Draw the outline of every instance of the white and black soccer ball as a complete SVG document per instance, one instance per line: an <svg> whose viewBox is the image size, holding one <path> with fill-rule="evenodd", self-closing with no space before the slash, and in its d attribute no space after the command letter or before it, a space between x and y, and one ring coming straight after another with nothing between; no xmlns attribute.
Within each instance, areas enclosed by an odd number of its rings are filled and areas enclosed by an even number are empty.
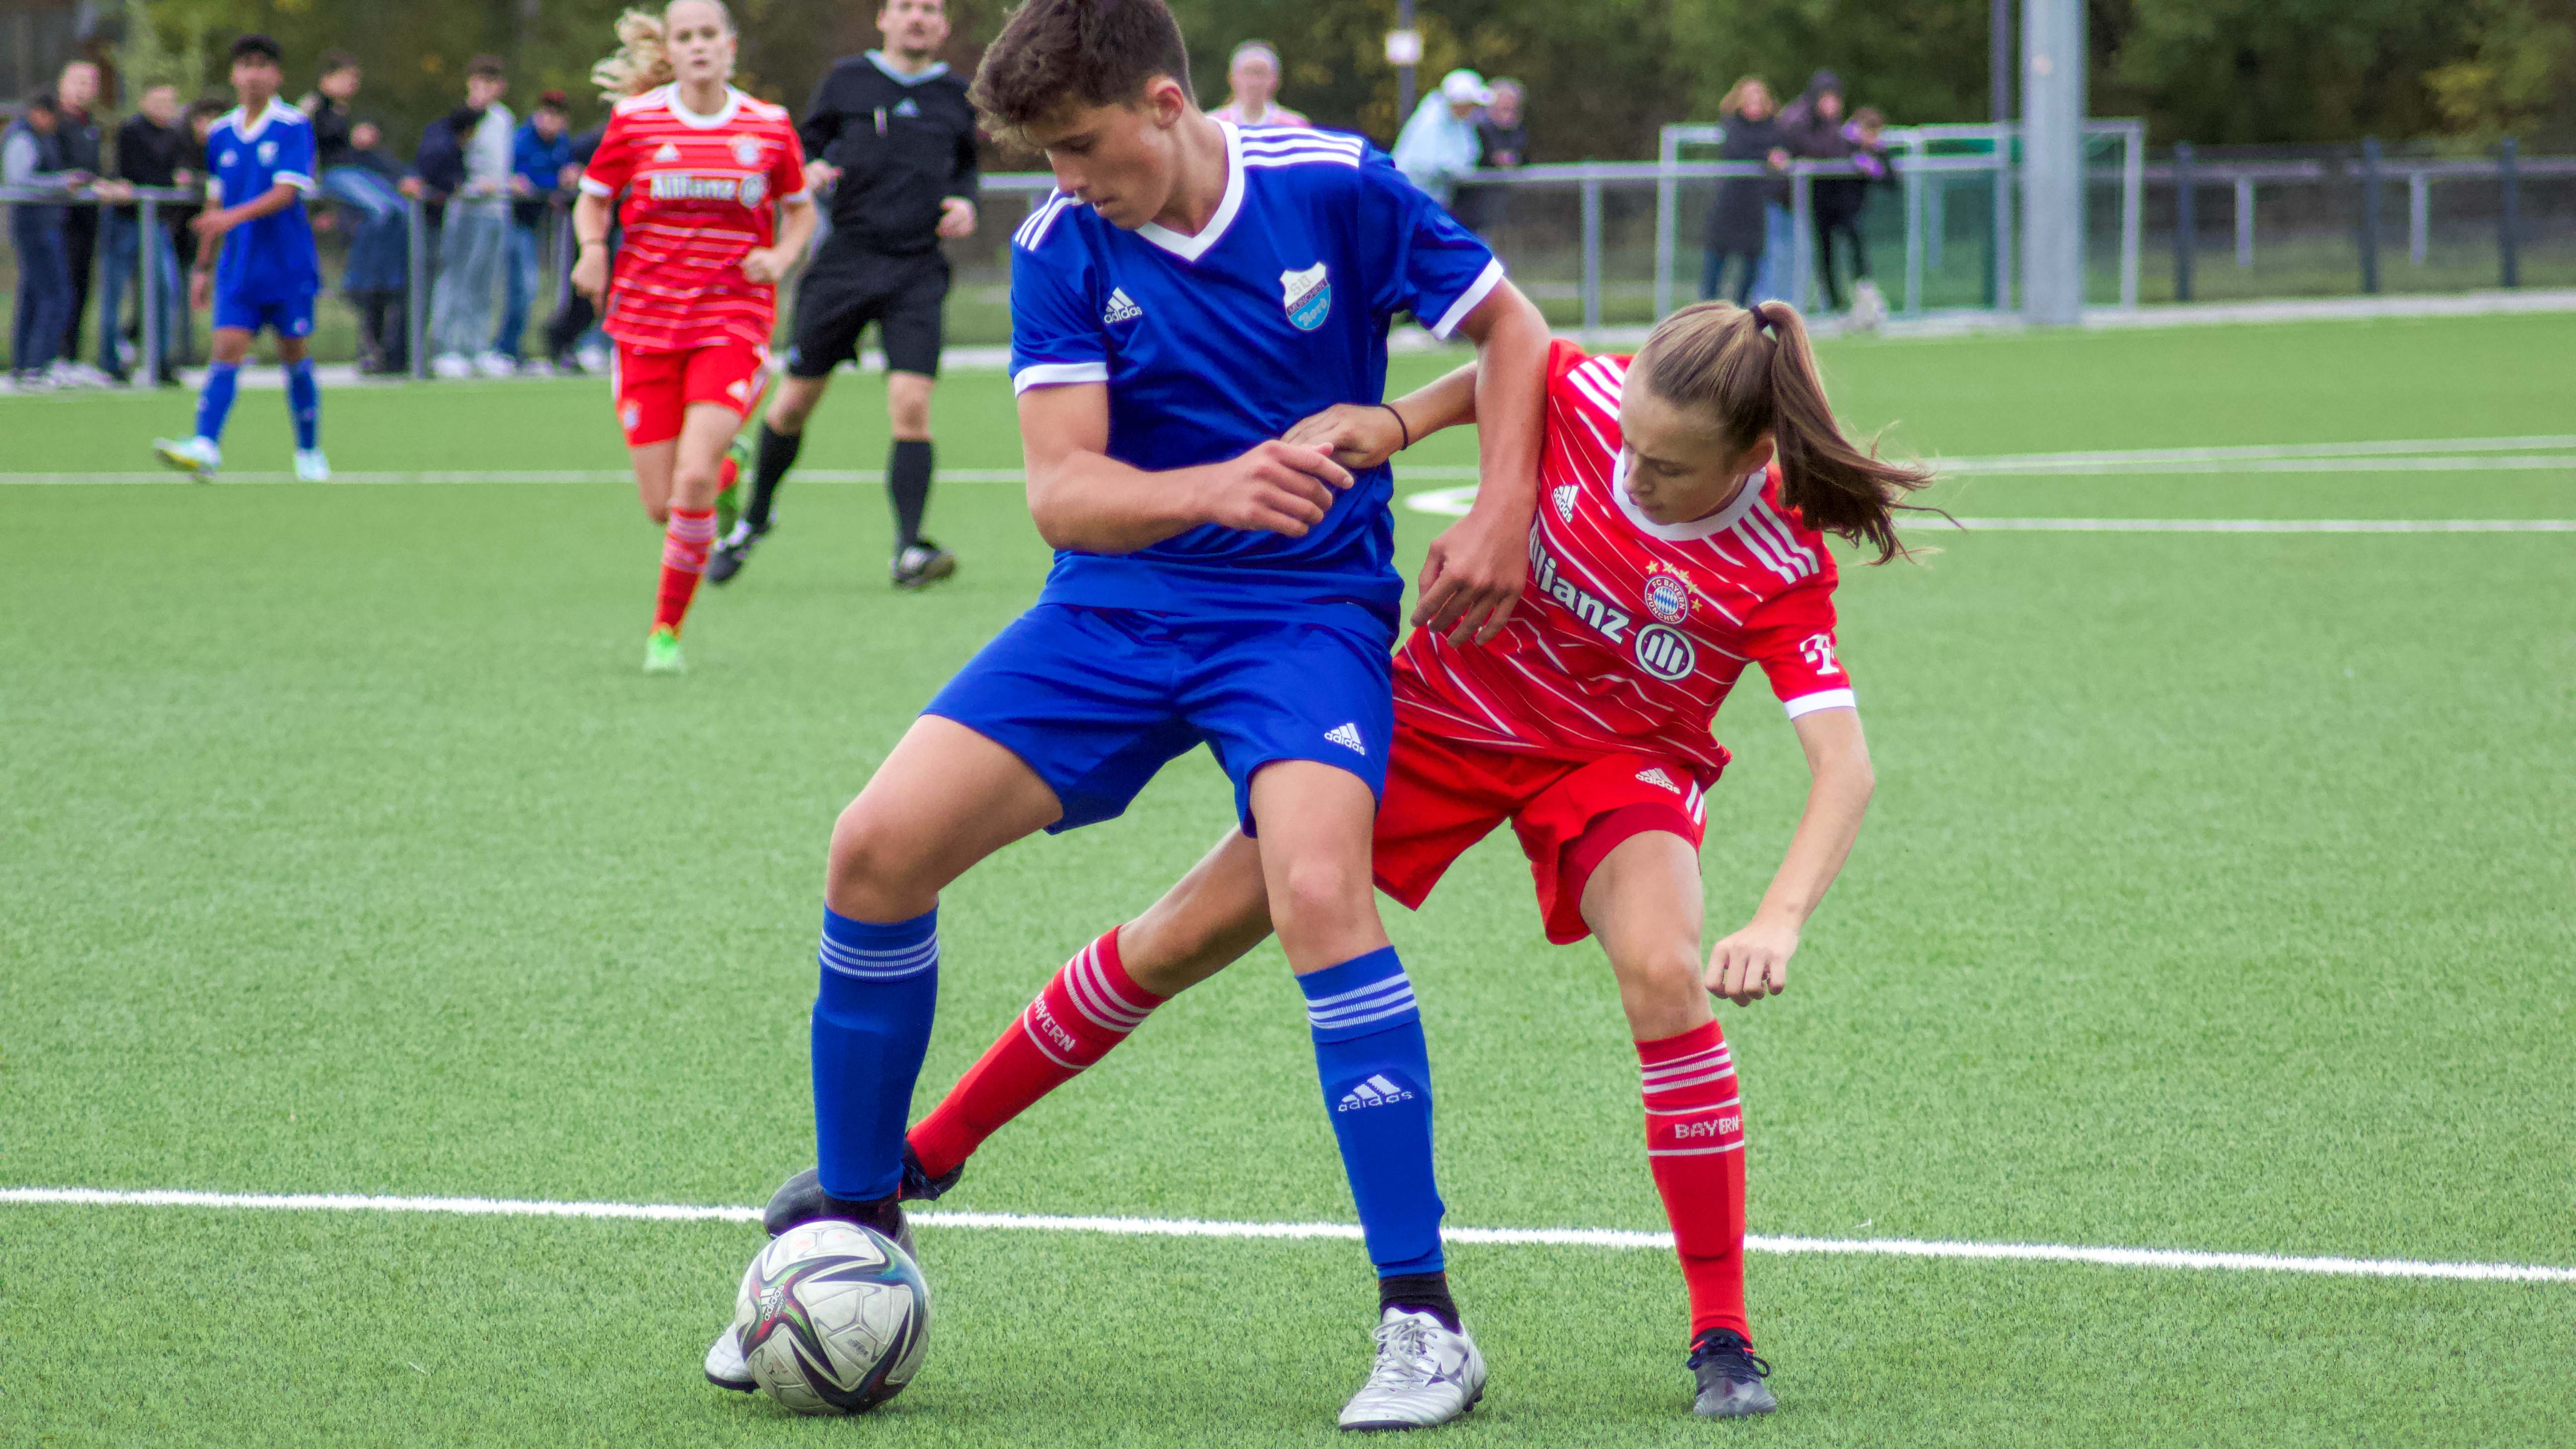
<svg viewBox="0 0 2576 1449"><path fill-rule="evenodd" d="M917 1265L898 1245L871 1229L846 1221L825 1219L804 1223L773 1239L752 1262L741 1281L733 1327L752 1378L778 1403L799 1414L861 1413L896 1396L916 1374L924 1356L930 1317L929 1291Z"/></svg>

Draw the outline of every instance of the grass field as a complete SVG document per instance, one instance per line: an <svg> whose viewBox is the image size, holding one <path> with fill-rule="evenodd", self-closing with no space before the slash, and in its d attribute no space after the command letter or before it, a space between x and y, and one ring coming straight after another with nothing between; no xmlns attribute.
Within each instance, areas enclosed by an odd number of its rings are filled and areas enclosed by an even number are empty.
<svg viewBox="0 0 2576 1449"><path fill-rule="evenodd" d="M659 543L622 484L9 486L37 474L128 473L189 401L103 394L0 401L0 879L0 1186L377 1193L676 1204L752 1204L811 1154L804 1037L827 827L937 683L1034 596L1046 557L1011 483L950 482L932 521L966 569L934 593L891 594L877 487L802 481L750 571L699 605L684 680L637 674ZM1846 572L1843 630L1881 780L1870 825L1780 999L1723 1015L1747 1086L1753 1230L1761 1233L2576 1266L2576 535L1968 531L1918 565ZM696 1366L758 1236L741 1224L0 1203L0 1443L15 1445L1315 1445L1365 1370L1372 1284L1357 1245L922 1226L939 1315L924 1376L872 1419L808 1422L706 1388ZM1756 1253L1749 1292L1784 1413L1730 1426L1688 1417L1679 1273L1663 1251L1461 1244L1451 1272L1495 1375L1485 1405L1444 1444L2566 1444L2576 1421L2576 1284ZM2548 317L1831 344L1837 402L1900 446L1963 459L2064 451L2546 437L2518 451L2576 456L2575 321ZM1474 850L1420 915L1389 914L1425 1003L1452 1225L1659 1229L1623 1025L1598 952L1547 948L1509 839ZM1278 1222L1350 1220L1293 985L1268 947L994 1140L941 1208ZM925 1109L1071 949L1150 899L1228 824L1223 779L1194 755L1114 824L1009 849L947 896L942 1013L919 1103ZM2576 520L2576 463L2486 469L2426 446L2421 467L2072 476L1969 473L1936 496L1967 518ZM332 393L324 438L342 472L617 470L622 458L601 389L573 382ZM1741 759L1713 800L1705 867L1713 926L1740 922L1778 859L1804 788L1794 737L1758 684L1720 718ZM962 373L941 394L942 466L1006 471L1020 461L1002 379ZM813 428L809 469L876 468L884 443L873 381L842 386ZM283 470L289 445L277 394L247 392L227 447L235 471ZM1444 437L1407 459L1449 487L1472 445ZM1440 520L1399 511L1400 552L1417 560Z"/></svg>

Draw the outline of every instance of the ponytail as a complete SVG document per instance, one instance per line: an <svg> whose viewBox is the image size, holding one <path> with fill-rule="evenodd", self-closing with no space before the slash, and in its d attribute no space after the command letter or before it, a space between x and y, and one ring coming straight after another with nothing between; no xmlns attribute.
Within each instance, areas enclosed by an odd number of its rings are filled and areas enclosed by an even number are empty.
<svg viewBox="0 0 2576 1449"><path fill-rule="evenodd" d="M676 76L667 52L667 7L661 12L638 9L625 10L614 25L620 49L594 65L589 76L606 101L612 104L674 82ZM703 0L713 5L724 19L728 32L735 26L729 10L722 0Z"/></svg>
<svg viewBox="0 0 2576 1449"><path fill-rule="evenodd" d="M1911 553L1897 537L1895 513L1912 506L1904 498L1932 481L1929 468L1886 461L1846 438L1832 415L1802 320L1786 302L1766 301L1749 310L1721 301L1684 308L1657 326L1629 369L1668 402L1712 411L1729 442L1740 448L1768 432L1782 476L1782 502L1796 509L1808 525L1876 551L1876 564Z"/></svg>

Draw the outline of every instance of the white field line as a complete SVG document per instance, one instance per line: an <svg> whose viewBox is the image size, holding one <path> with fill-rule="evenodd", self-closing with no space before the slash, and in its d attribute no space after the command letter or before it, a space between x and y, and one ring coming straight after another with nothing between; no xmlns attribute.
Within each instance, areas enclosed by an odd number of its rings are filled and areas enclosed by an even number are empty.
<svg viewBox="0 0 2576 1449"><path fill-rule="evenodd" d="M2450 1262L2018 1243L1988 1243L1747 1235L1749 1250L1777 1254L1825 1254L2003 1261L2073 1262L2119 1267L2284 1272L2356 1277L2576 1283L2576 1268L2502 1263ZM758 1222L759 1209L740 1207L339 1194L237 1194L194 1191L0 1187L0 1204L383 1212L606 1220ZM911 1222L929 1228L1075 1232L1127 1236L1260 1240L1361 1240L1357 1225L941 1211L912 1214ZM1670 1251L1674 1241L1669 1233L1603 1229L1503 1229L1450 1227L1443 1238L1461 1244Z"/></svg>

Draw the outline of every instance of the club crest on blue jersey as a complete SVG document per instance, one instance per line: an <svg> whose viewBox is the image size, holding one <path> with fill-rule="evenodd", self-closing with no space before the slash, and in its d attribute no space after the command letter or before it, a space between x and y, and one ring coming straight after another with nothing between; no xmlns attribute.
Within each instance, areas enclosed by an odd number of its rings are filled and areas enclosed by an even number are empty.
<svg viewBox="0 0 2576 1449"><path fill-rule="evenodd" d="M274 164L277 148L274 141L264 141L259 143L256 149L258 160L263 165L270 165Z"/></svg>
<svg viewBox="0 0 2576 1449"><path fill-rule="evenodd" d="M1683 575L1659 561L1650 565L1643 587L1643 602L1646 609L1653 617L1667 624L1681 624L1688 616L1692 601L1689 583Z"/></svg>
<svg viewBox="0 0 2576 1449"><path fill-rule="evenodd" d="M1319 262L1309 268L1282 272L1281 276L1286 314L1294 326L1305 331L1312 331L1322 326L1330 313L1332 294L1325 264Z"/></svg>

